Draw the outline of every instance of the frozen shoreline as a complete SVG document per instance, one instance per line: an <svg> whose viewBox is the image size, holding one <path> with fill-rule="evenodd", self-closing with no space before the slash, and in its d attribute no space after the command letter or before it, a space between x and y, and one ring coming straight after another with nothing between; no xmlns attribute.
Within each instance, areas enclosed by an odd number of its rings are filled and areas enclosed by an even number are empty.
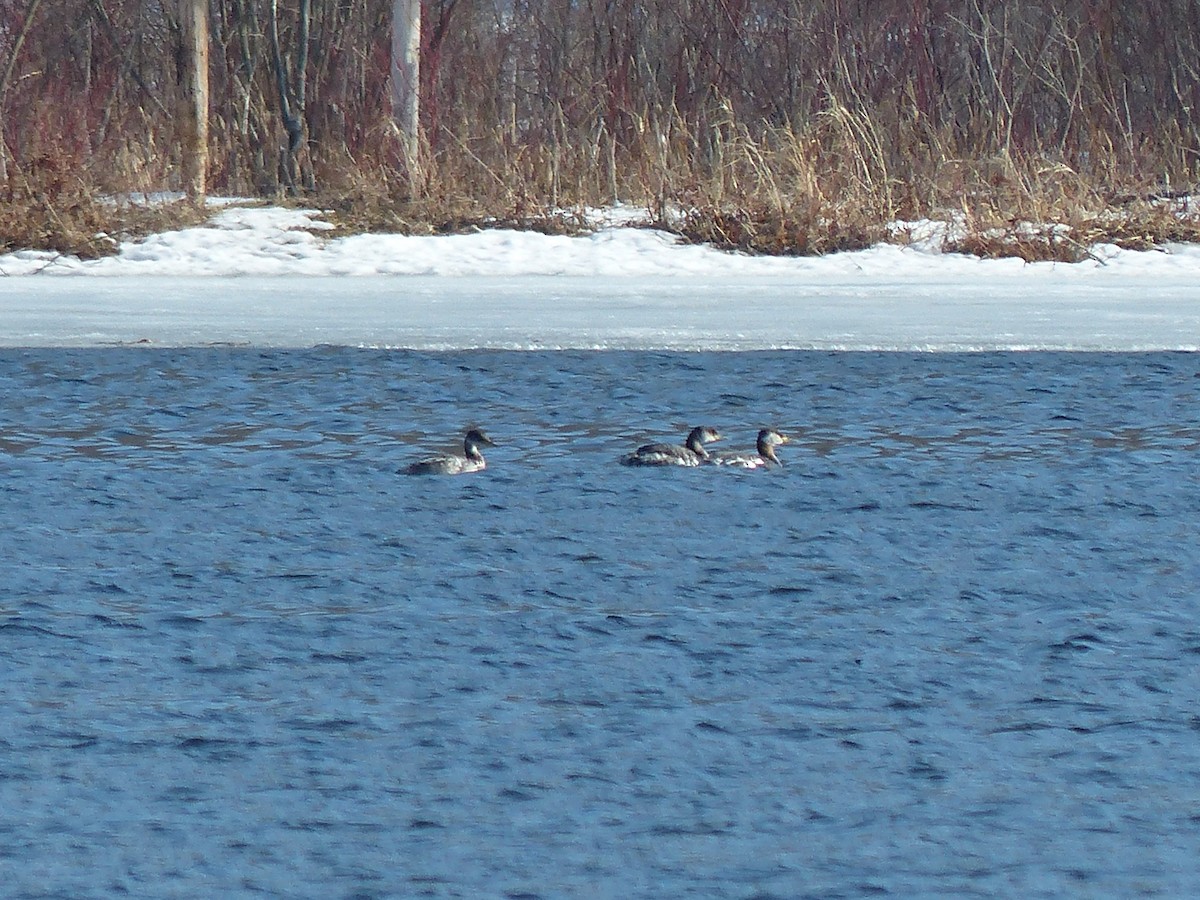
<svg viewBox="0 0 1200 900"><path fill-rule="evenodd" d="M0 346L70 347L139 344L170 347L221 344L298 348L327 345L425 349L596 349L731 350L782 349L960 351L983 350L1143 351L1200 349L1200 309L1193 284L1140 290L1134 285L1074 286L1046 285L1034 290L1000 289L984 285L825 284L739 279L687 282L658 278L599 282L576 278L241 278L0 280Z"/></svg>
<svg viewBox="0 0 1200 900"><path fill-rule="evenodd" d="M277 347L333 345L443 349L479 347L728 350L795 348L857 350L1200 350L1200 247L1180 246L1146 254L1097 247L1102 263L1049 264L943 255L922 247L885 246L819 258L751 257L678 244L663 233L620 226L573 238L501 231L435 238L371 235L325 240L326 223L303 211L230 207L205 226L151 237L103 260L83 261L27 252L0 257L0 346L200 345L222 343Z"/></svg>

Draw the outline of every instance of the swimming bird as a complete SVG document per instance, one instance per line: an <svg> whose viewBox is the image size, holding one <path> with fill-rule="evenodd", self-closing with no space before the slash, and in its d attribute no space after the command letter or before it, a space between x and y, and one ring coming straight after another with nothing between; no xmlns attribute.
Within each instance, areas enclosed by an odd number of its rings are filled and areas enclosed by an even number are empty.
<svg viewBox="0 0 1200 900"><path fill-rule="evenodd" d="M694 467L709 459L709 454L703 445L722 439L717 429L705 426L699 426L692 429L683 446L662 443L646 444L622 459L623 464L631 466L663 466L670 465Z"/></svg>
<svg viewBox="0 0 1200 900"><path fill-rule="evenodd" d="M483 445L494 446L494 442L480 429L471 428L464 437L464 456L450 455L436 456L412 463L404 470L406 474L415 475L435 474L454 475L480 471L486 468L486 462L480 449Z"/></svg>
<svg viewBox="0 0 1200 900"><path fill-rule="evenodd" d="M758 434L756 442L756 455L732 454L713 457L710 461L719 465L751 469L768 467L772 464L782 466L782 462L775 453L775 447L789 442L790 438L774 429L761 429Z"/></svg>

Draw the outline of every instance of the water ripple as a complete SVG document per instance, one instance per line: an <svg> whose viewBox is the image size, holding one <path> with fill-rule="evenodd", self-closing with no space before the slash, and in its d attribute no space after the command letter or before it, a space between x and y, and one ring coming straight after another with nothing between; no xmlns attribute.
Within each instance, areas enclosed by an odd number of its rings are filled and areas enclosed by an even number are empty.
<svg viewBox="0 0 1200 900"><path fill-rule="evenodd" d="M6 673L0 747L0 871L12 896L211 895L758 897L956 896L1189 895L1200 877L1193 837L1200 797L1197 691L1200 473L1196 359L1186 354L585 353L267 351L227 347L198 350L120 349L0 352L7 402L0 423L0 527L9 566L0 589L0 658ZM616 460L645 439L678 439L702 421L727 432L726 447L748 448L758 427L777 426L792 435L780 470L630 472ZM405 479L396 470L478 422L498 439L485 474L462 479Z"/></svg>

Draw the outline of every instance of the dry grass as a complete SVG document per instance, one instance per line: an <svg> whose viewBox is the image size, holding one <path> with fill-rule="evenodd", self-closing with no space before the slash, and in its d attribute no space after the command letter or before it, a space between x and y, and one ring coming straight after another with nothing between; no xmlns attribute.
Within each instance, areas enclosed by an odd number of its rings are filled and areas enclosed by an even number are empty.
<svg viewBox="0 0 1200 900"><path fill-rule="evenodd" d="M205 219L204 212L187 203L140 202L118 199L102 192L85 171L77 169L65 157L41 156L26 168L10 172L9 180L0 187L0 251L27 249L55 252L90 259L115 253L121 241L199 223Z"/></svg>
<svg viewBox="0 0 1200 900"><path fill-rule="evenodd" d="M944 242L942 252L963 253L986 258L1016 257L1028 261L1076 262L1095 257L1094 248L1104 243L1127 249L1143 251L1159 248L1171 243L1200 243L1200 216L1187 206L1158 200L1149 195L1135 200L1090 196L1085 200L1047 204L1044 196L1035 194L1024 199L1015 212L990 204L981 209L967 210L960 233Z"/></svg>
<svg viewBox="0 0 1200 900"><path fill-rule="evenodd" d="M784 209L759 206L747 208L735 207L692 209L683 216L681 223L670 228L688 241L758 255L810 256L865 248L884 239L886 234L883 222L873 223L857 217L839 218L833 210L806 210L800 213Z"/></svg>
<svg viewBox="0 0 1200 900"><path fill-rule="evenodd" d="M333 226L332 237L364 233L398 233L412 235L433 235L463 233L488 228L507 228L556 235L575 235L588 232L594 227L578 209L558 209L526 203L505 203L480 201L466 196L413 197L407 189L385 175L374 181L356 178L354 184L339 191L326 190L310 197L298 198L306 205L315 205L326 211L328 219Z"/></svg>
<svg viewBox="0 0 1200 900"><path fill-rule="evenodd" d="M414 186L388 157L382 127L380 155L369 160L330 155L314 159L319 192L270 200L324 208L338 235L368 232L442 234L503 227L560 235L585 233L595 226L582 210L620 200L653 210L652 223L688 241L751 254L817 255L863 248L884 240L905 240L888 227L898 219L954 219L956 225L942 250L983 256L1076 262L1088 258L1097 243L1144 250L1172 242L1200 242L1200 216L1179 203L1153 199L1154 180L1106 163L1084 174L1052 156L970 158L950 137L892 124L890 133L831 99L809 129L750 129L728 117L694 128L679 119L645 113L643 129L620 144L605 134L550 134L542 144L515 145L498 133L466 138L467 123L428 150L421 182ZM184 203L118 203L110 198L146 188L150 171L163 172L161 152L148 164L125 152L110 164L47 152L21 167L13 166L0 188L0 250L39 249L92 258L114 252L120 240L199 223L205 214Z"/></svg>
<svg viewBox="0 0 1200 900"><path fill-rule="evenodd" d="M1195 236L1186 216L1132 210L1126 200L1170 188L1193 191L1200 178L1200 121L1187 101L1200 48L1200 18L1147 16L1133 4L1100 3L1085 16L1067 4L922 2L918 4L762 2L506 4L501 18L491 4L441 3L426 21L422 116L426 131L419 184L400 176L395 130L389 114L388 3L297 3L212 5L209 77L211 191L331 207L339 229L437 233L498 225L571 233L588 223L572 210L621 202L643 205L684 238L753 253L826 253L886 238L888 223L938 217L967 223L947 249L1038 259L1082 259L1096 240L1143 247ZM177 50L165 4L63 0L47 4L8 4L1 25L27 40L12 42L3 86L0 173L0 245L46 247L92 255L112 250L111 235L153 227L139 210L114 211L96 198L178 187ZM303 106L307 138L294 159L304 177L285 177L281 92ZM267 18L279 25L283 67L269 49ZM66 40L59 20L74 23Z"/></svg>

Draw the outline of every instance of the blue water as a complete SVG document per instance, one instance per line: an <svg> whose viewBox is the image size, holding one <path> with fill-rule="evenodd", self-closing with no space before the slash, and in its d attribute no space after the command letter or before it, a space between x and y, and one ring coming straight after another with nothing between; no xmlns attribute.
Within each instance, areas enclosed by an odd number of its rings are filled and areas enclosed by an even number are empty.
<svg viewBox="0 0 1200 900"><path fill-rule="evenodd" d="M271 351L211 348L0 351L0 548L0 883L5 896L636 897L1188 896L1200 889L1200 361L1194 355L765 353ZM676 440L702 422L726 432L725 449L747 449L764 423L792 433L783 470L628 470L618 457L646 440ZM467 424L482 424L496 441L486 473L447 479L397 476L406 462L457 443Z"/></svg>

